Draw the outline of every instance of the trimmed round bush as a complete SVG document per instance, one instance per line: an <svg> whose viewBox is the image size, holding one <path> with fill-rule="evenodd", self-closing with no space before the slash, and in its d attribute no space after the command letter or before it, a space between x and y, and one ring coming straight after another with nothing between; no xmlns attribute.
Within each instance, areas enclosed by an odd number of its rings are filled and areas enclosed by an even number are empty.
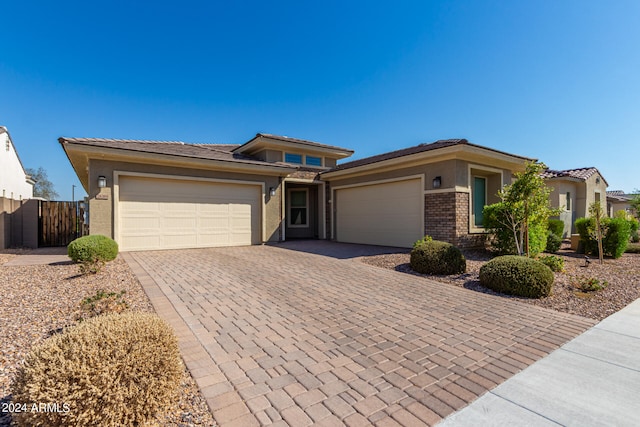
<svg viewBox="0 0 640 427"><path fill-rule="evenodd" d="M564 232L564 223L562 220L556 219L549 219L548 222L548 227L549 231L550 231L557 236L562 239Z"/></svg>
<svg viewBox="0 0 640 427"><path fill-rule="evenodd" d="M551 293L554 277L553 273L549 267L540 262L530 258L519 256L507 255L494 258L481 267L479 276L481 285L498 292L507 294L532 298L539 298L549 296Z"/></svg>
<svg viewBox="0 0 640 427"><path fill-rule="evenodd" d="M564 271L564 259L560 257L553 255L543 256L537 259L550 268L554 272L560 272Z"/></svg>
<svg viewBox="0 0 640 427"><path fill-rule="evenodd" d="M458 248L448 243L440 241L433 240L431 241L424 241L416 244L412 250L410 256L410 264L412 269L418 273L427 274L437 274L441 275L454 274L463 274L466 270L466 259Z"/></svg>
<svg viewBox="0 0 640 427"><path fill-rule="evenodd" d="M562 243L562 238L557 235L551 231L549 231L547 237L547 239L545 251L549 253L554 253L558 252L560 248Z"/></svg>
<svg viewBox="0 0 640 427"><path fill-rule="evenodd" d="M61 334L55 335L34 347L19 370L12 386L13 402L31 408L33 404L58 404L58 411L29 411L14 414L13 418L22 426L115 425L121 426L142 425L174 402L183 371L176 337L168 324L155 315L147 313L124 313L98 316L66 329Z"/></svg>
<svg viewBox="0 0 640 427"><path fill-rule="evenodd" d="M111 261L117 257L118 253L118 245L114 240L102 235L91 235L77 238L68 245L68 256L75 262L83 263L100 261L105 262Z"/></svg>

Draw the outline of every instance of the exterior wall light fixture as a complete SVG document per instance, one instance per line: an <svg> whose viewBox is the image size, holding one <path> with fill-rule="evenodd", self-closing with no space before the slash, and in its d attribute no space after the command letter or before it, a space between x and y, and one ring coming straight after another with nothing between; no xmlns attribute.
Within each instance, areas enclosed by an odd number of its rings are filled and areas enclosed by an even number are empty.
<svg viewBox="0 0 640 427"><path fill-rule="evenodd" d="M99 175L97 185L98 183L98 188L105 188L107 184L107 181L105 176L100 176Z"/></svg>
<svg viewBox="0 0 640 427"><path fill-rule="evenodd" d="M433 188L440 188L442 184L442 181L441 176L438 176L434 178L432 184Z"/></svg>
<svg viewBox="0 0 640 427"><path fill-rule="evenodd" d="M276 196L276 188L274 187L270 187L269 189L269 193L272 197Z"/></svg>

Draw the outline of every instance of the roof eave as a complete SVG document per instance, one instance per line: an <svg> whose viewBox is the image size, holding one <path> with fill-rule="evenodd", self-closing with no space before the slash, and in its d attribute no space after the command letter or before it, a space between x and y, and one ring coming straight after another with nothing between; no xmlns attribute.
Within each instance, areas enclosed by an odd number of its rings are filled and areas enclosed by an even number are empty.
<svg viewBox="0 0 640 427"><path fill-rule="evenodd" d="M401 167L409 167L404 164L430 160L434 162L452 159L458 159L472 161L469 156L464 156L470 154L500 161L504 166L508 166L517 169L524 169L523 165L527 161L537 161L534 159L513 155L472 144L464 143L422 151L417 153L407 154L392 158L343 169L339 167L321 173L324 178L336 178L366 172L371 173L378 169L396 166Z"/></svg>
<svg viewBox="0 0 640 427"><path fill-rule="evenodd" d="M253 173L264 173L284 176L296 170L296 168L285 165L258 164L239 160L232 161L217 159L210 159L172 154L148 152L123 148L113 148L67 141L62 138L58 139L84 188L88 191L88 172L85 167L84 170L78 170L78 161L77 156L82 155L86 157L87 162L91 159L112 159L134 161L141 161L163 163L173 163L177 160L188 166L215 166L222 170L229 171Z"/></svg>
<svg viewBox="0 0 640 427"><path fill-rule="evenodd" d="M306 143L302 140L300 140L272 135L266 135L258 133L255 137L231 151L239 153L246 153L250 154L259 151L263 144L268 150L268 146L274 146L279 149L290 147L300 148L301 146L308 150L330 155L333 157L340 159L353 155L354 151L352 150L310 142Z"/></svg>

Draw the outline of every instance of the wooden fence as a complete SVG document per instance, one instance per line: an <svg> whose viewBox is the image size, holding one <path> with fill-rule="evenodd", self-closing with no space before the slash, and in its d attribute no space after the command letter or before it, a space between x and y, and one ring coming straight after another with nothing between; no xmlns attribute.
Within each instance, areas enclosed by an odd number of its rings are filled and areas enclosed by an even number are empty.
<svg viewBox="0 0 640 427"><path fill-rule="evenodd" d="M75 239L87 234L87 228L84 223L84 207L78 202L56 201L40 201L39 212L39 238L38 247L65 246Z"/></svg>

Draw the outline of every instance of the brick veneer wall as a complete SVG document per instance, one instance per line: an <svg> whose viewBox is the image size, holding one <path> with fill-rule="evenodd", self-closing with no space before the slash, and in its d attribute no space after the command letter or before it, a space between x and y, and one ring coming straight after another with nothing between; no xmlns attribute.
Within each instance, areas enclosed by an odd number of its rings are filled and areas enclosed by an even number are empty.
<svg viewBox="0 0 640 427"><path fill-rule="evenodd" d="M484 243L484 234L469 234L469 194L460 192L446 192L444 193L433 193L425 195L425 234L429 235L436 240L442 240L463 248L476 247L481 247Z"/></svg>

